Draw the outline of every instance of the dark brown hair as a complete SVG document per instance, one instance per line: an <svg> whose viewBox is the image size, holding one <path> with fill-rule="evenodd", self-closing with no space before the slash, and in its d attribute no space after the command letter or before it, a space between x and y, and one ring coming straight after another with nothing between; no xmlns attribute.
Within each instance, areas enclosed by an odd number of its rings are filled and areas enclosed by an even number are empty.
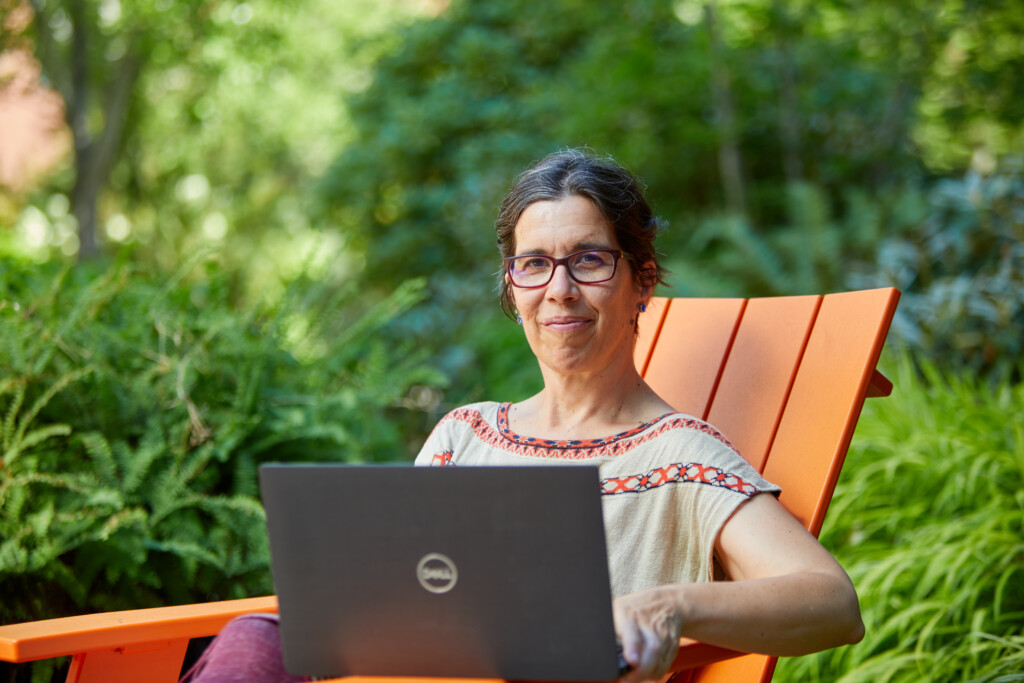
<svg viewBox="0 0 1024 683"><path fill-rule="evenodd" d="M653 242L660 226L645 197L643 184L630 172L608 157L599 157L587 150L568 149L544 158L519 176L501 204L495 224L500 255L504 258L515 254L515 227L523 212L532 204L539 201L563 199L575 195L586 197L592 201L612 228L618 244L629 258L634 285L639 289L663 283L665 271L658 261ZM499 283L501 307L509 317L515 319L515 309L510 286L501 270ZM655 266L640 270L641 265L652 261Z"/></svg>

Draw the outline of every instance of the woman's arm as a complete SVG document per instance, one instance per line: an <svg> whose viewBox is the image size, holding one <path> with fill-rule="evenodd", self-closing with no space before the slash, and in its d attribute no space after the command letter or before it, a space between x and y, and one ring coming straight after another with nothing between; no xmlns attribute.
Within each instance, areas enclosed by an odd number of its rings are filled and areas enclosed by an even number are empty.
<svg viewBox="0 0 1024 683"><path fill-rule="evenodd" d="M716 555L731 581L662 586L619 597L614 604L616 626L623 643L624 655L635 670L623 679L629 681L661 676L672 662L679 636L742 651L789 656L800 655L859 641L865 633L855 590L846 573L825 549L771 495L758 495L740 506L723 527L716 545Z"/></svg>

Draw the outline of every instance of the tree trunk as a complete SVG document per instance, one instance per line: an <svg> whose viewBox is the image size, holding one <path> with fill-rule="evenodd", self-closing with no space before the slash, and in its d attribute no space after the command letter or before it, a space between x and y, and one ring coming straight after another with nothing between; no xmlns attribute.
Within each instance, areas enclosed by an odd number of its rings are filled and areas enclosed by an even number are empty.
<svg viewBox="0 0 1024 683"><path fill-rule="evenodd" d="M718 129L719 146L718 155L721 178L727 209L733 214L746 215L745 193L742 172L741 154L738 145L730 74L724 59L722 42L718 26L714 0L707 0L704 6L705 20L708 32L712 88L712 98L717 115L716 125Z"/></svg>
<svg viewBox="0 0 1024 683"><path fill-rule="evenodd" d="M78 254L79 259L89 259L94 258L100 254L100 242L98 237L97 214L97 203L102 186L97 176L88 172L88 149L84 157L76 150L76 177L70 200L72 212L78 224L79 249Z"/></svg>
<svg viewBox="0 0 1024 683"><path fill-rule="evenodd" d="M52 82L58 85L65 102L66 118L72 133L75 157L75 182L70 199L73 214L78 222L79 259L93 258L100 253L99 227L96 213L99 197L107 183L122 141L129 107L142 64L134 36L129 37L129 44L107 86L103 103L103 128L97 135L90 129L89 122L94 86L89 73L90 28L84 0L69 0L68 18L72 26L72 39L68 65L59 63L43 2L32 0L39 41L48 57L44 65Z"/></svg>

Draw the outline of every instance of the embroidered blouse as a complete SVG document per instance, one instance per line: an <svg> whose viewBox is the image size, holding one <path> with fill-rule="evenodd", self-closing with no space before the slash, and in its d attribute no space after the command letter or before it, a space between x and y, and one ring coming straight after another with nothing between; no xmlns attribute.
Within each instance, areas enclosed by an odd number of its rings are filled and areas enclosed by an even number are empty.
<svg viewBox="0 0 1024 683"><path fill-rule="evenodd" d="M682 413L670 413L621 433L598 439L554 441L515 434L508 426L509 403L484 402L465 406L449 412L435 427L416 459L417 466L582 464L598 465L613 595L618 596L649 587L666 584L711 581L713 572L713 546L723 525L743 501L762 492L780 493L780 488L766 481L744 460L723 435L706 422Z"/></svg>

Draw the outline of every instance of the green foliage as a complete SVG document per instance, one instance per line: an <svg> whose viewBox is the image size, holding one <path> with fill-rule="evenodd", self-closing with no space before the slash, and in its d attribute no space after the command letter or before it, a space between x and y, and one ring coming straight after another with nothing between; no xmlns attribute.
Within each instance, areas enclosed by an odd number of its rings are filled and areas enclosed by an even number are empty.
<svg viewBox="0 0 1024 683"><path fill-rule="evenodd" d="M76 99L88 121L84 129L99 145L106 122L119 117L114 102L124 100L123 125L103 141L100 156L110 158L109 182L99 189L99 235L109 255L127 243L137 259L171 271L195 249L211 244L223 247L222 262L251 288L282 275L290 279L300 271L305 252L322 244L311 188L349 135L341 94L365 89L368 68L380 50L389 49L388 28L423 10L412 3L395 0L355 3L326 0L251 0L235 2L136 0L129 2L73 2L66 0L0 2L0 51L14 45L32 49L44 68L44 84L60 91L69 107ZM0 239L0 252L28 253L40 261L73 255L79 246L75 214L75 159L69 157L36 193L23 197L0 186L0 228L16 227L15 239ZM6 32L8 15L23 17L30 3L37 17L21 35ZM79 47L73 40L78 29L85 40ZM369 42L366 35L384 36Z"/></svg>
<svg viewBox="0 0 1024 683"><path fill-rule="evenodd" d="M441 382L410 343L386 345L379 331L422 297L422 283L411 281L371 308L361 305L354 289L323 275L307 275L289 283L276 303L234 307L220 270L199 258L170 276L121 264L100 272L3 265L0 274L0 454L0 622L7 623L73 613L240 597L271 592L263 515L258 499L256 469L264 460L398 460L411 458L408 432L421 432L425 414L406 399Z"/></svg>
<svg viewBox="0 0 1024 683"><path fill-rule="evenodd" d="M961 179L943 179L929 192L926 216L905 229L891 234L877 246L877 266L862 266L849 279L852 286L895 285L904 291L893 327L893 340L924 351L929 358L941 365L999 377L1020 379L1024 354L1024 177L1020 161L986 177L971 171Z"/></svg>
<svg viewBox="0 0 1024 683"><path fill-rule="evenodd" d="M975 51L951 67L946 61L947 47L1001 13L997 8L955 1L941 4L872 2L857 4L772 2L718 3L724 52L720 66L729 72L749 206L748 214L720 216L719 161L723 131L713 105L709 33L701 2L644 0L627 3L528 3L516 0L483 3L454 0L442 14L396 27L366 89L346 96L352 136L322 180L319 193L328 219L365 258L359 276L368 287L387 290L396 275L429 277L430 306L404 328L434 346L454 379L449 402L479 396L480 372L491 351L479 332L496 306L490 280L498 267L491 229L497 205L515 175L532 161L563 146L585 144L617 158L644 178L657 211L669 222L660 247L672 272L670 295L762 295L822 292L848 288L851 267L874 263L880 238L910 233L927 215L925 171L910 143L922 119L916 103L937 96L945 102L979 97L977 74L991 66L1001 74L1020 61L1014 45L984 59ZM989 113L968 106L976 120L1009 122L1018 99L1002 89L998 106ZM927 109L928 124L958 130L960 109L944 104ZM989 160L1015 148L1008 132L999 144L977 143ZM934 75L938 68L954 71L962 92L953 97ZM929 158L944 154L938 136L931 136ZM783 157L796 159L797 170L784 168ZM968 159L958 152L945 156L965 165Z"/></svg>
<svg viewBox="0 0 1024 683"><path fill-rule="evenodd" d="M891 343L918 350L944 368L963 369L986 376L1020 379L1024 345L1024 182L1019 161L1007 160L1003 167L985 176L971 170L962 177L933 181L927 191L906 187L871 196L863 191L848 191L842 212L830 207L823 189L807 184L789 186L788 222L766 233L759 232L740 216L711 216L696 222L679 257L668 259L676 295L725 296L738 294L768 296L894 286L903 292L891 333Z"/></svg>
<svg viewBox="0 0 1024 683"><path fill-rule="evenodd" d="M860 644L802 658L781 660L776 676L777 681L903 682L934 681L1021 681L1024 668L1024 431L1024 385L1001 382L994 385L967 374L943 373L915 358L926 374L923 378L905 356L895 372L893 396L867 402L820 538L847 569L860 595L868 635Z"/></svg>
<svg viewBox="0 0 1024 683"><path fill-rule="evenodd" d="M485 3L454 1L443 15L399 28L399 47L377 62L369 88L348 98L354 137L327 174L322 187L334 222L367 251L367 281L378 283L396 268L413 275L455 270L476 276L495 270L491 231L495 208L514 176L530 162L563 146L588 144L633 168L646 180L659 212L673 222L718 204L718 131L711 111L706 31L700 22L681 21L678 8L653 0L628 3L529 3L519 0ZM873 159L855 157L862 140L834 136L832 117L846 116L860 132L879 127L885 114L879 107L894 77L822 27L832 21L808 9L788 21L806 19L807 44L795 59L812 70L834 64L833 92L813 93L826 74L807 77L800 123L808 142L800 151L813 178L830 188L842 183L870 182ZM777 216L784 206L777 189L783 182L777 126L777 83L762 64L778 58L772 33L781 19L768 11L767 2L731 6L726 18L736 90L748 96L743 141L766 191L758 192L754 215ZM896 135L905 130L906 120L897 116ZM821 169L840 162L846 172ZM764 27L760 41L751 26ZM851 80L860 86L840 92ZM829 155L846 155L841 162L828 159Z"/></svg>
<svg viewBox="0 0 1024 683"><path fill-rule="evenodd" d="M924 218L924 199L919 192L909 189L872 195L862 190L852 189L846 191L841 209L832 208L824 188L807 183L792 183L787 187L785 222L768 230L759 230L743 217L734 215L714 215L696 221L692 228L684 225L685 240L675 256L668 259L675 295L722 296L771 296L807 294L841 290L847 287L850 270L873 261L881 234L906 232Z"/></svg>

